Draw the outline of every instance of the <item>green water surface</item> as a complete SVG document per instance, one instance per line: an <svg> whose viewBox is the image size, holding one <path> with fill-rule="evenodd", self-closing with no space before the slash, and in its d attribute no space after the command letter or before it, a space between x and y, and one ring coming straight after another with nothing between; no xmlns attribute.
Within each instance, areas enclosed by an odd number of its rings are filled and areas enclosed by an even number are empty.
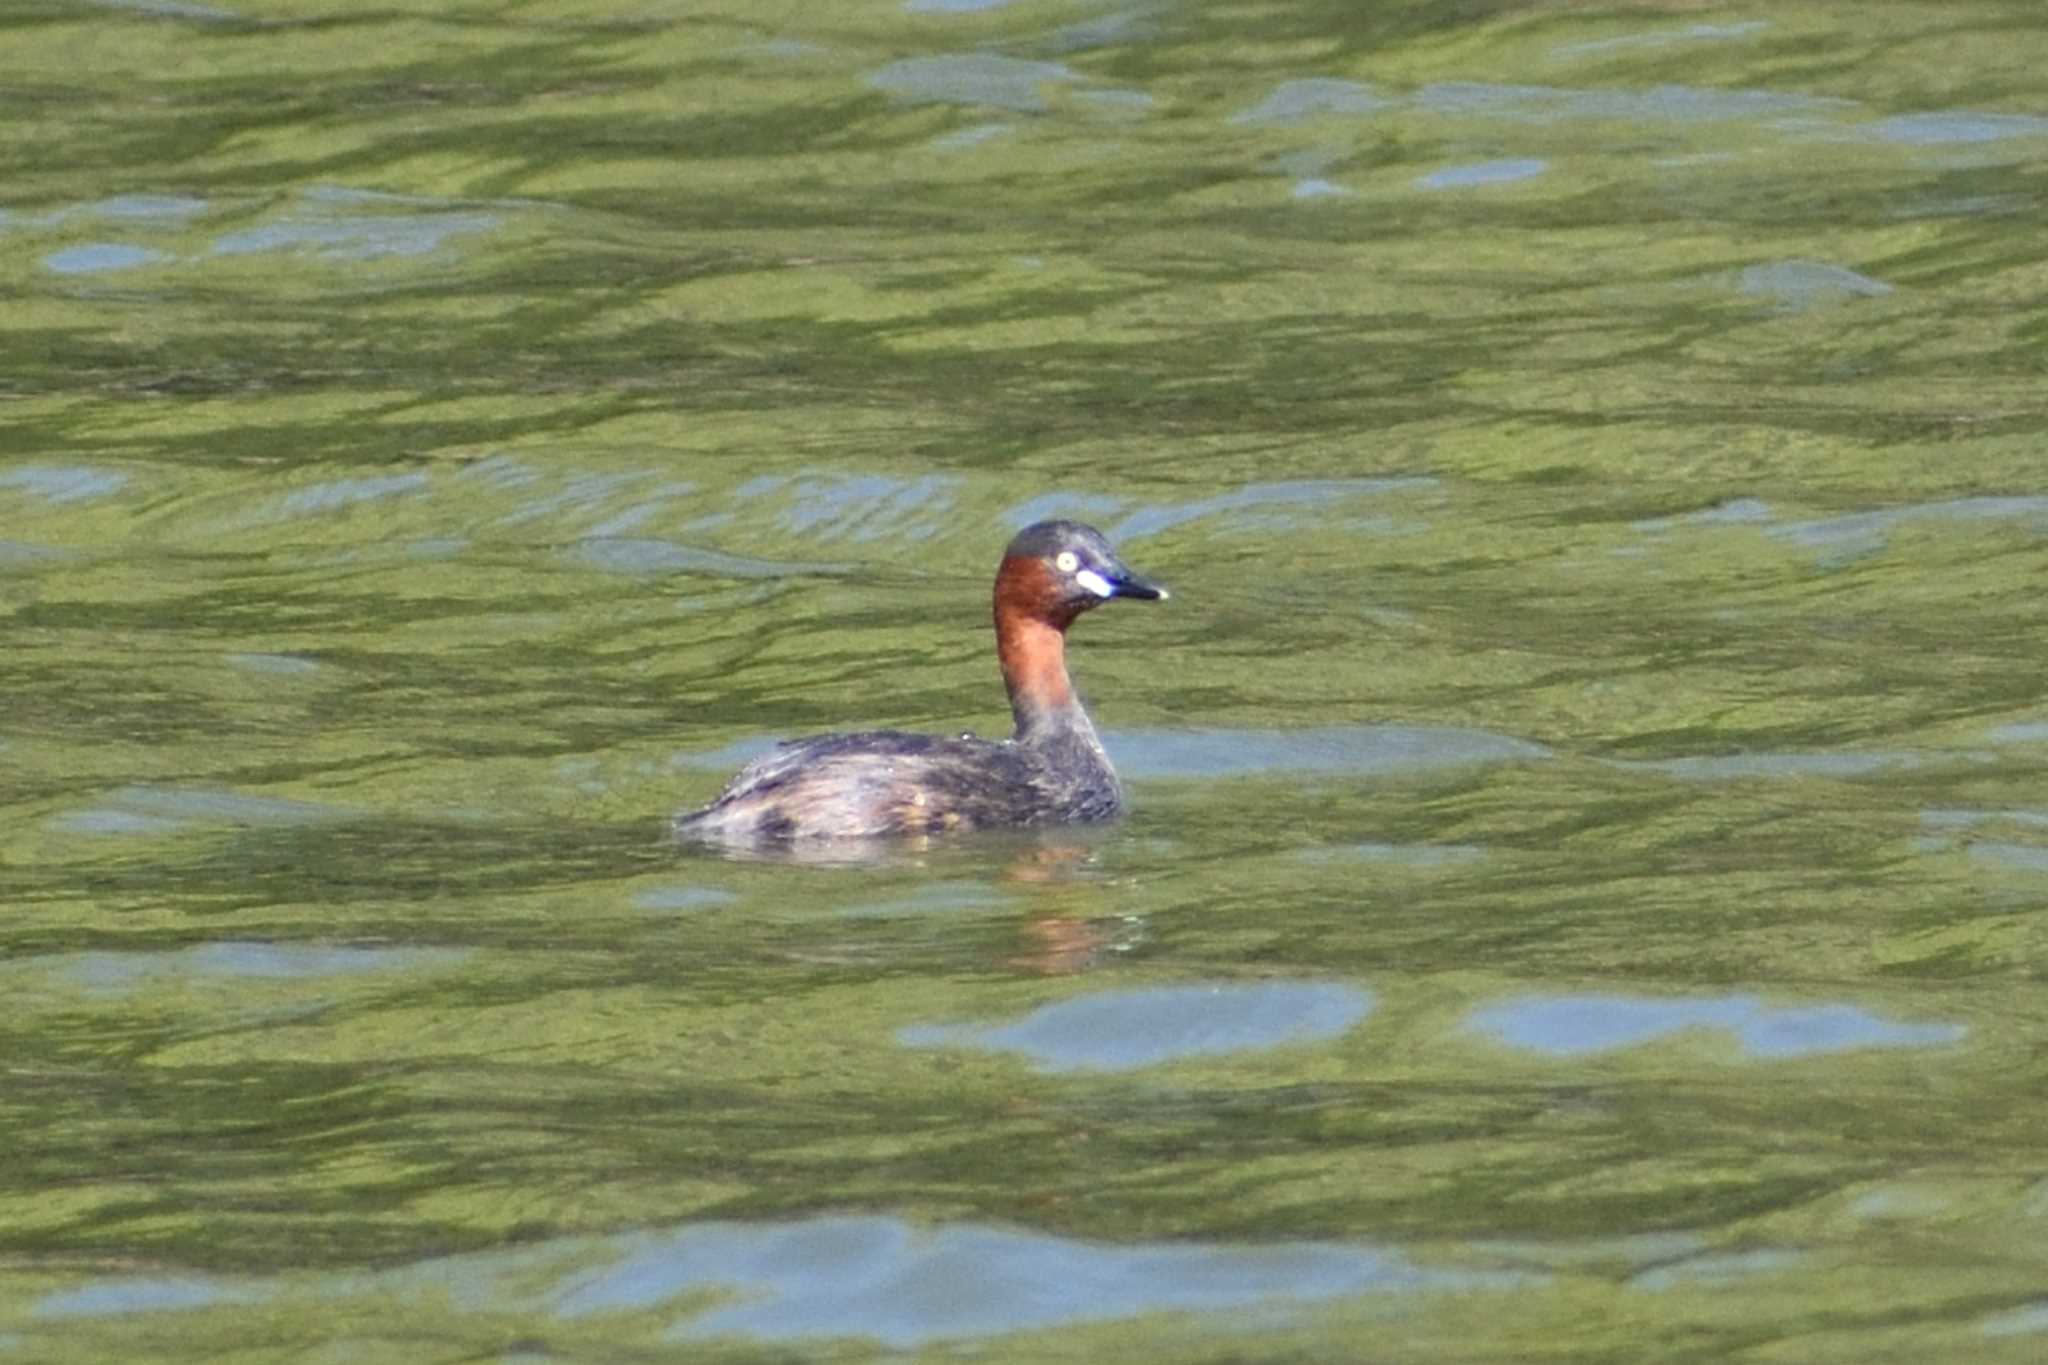
<svg viewBox="0 0 2048 1365"><path fill-rule="evenodd" d="M0 6L0 1361L852 1359L2036 1361L2048 1347L2048 998L2047 401L2048 13L2011 0L1900 3L704 4L137 4ZM1073 662L1132 794L1127 822L1060 838L975 838L828 862L733 861L674 848L665 827L769 739L831 728L1006 729L986 625L989 571L1012 530L1045 514L1091 520L1174 599L1109 607L1075 626Z"/></svg>

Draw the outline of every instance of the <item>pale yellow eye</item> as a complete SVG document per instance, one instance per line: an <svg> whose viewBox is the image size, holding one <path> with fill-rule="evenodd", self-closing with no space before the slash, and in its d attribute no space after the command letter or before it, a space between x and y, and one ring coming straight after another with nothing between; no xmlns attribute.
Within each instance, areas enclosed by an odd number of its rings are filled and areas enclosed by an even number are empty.
<svg viewBox="0 0 2048 1365"><path fill-rule="evenodd" d="M1078 557L1073 551L1062 551L1055 558L1056 567L1062 572L1071 573L1077 568L1079 563Z"/></svg>

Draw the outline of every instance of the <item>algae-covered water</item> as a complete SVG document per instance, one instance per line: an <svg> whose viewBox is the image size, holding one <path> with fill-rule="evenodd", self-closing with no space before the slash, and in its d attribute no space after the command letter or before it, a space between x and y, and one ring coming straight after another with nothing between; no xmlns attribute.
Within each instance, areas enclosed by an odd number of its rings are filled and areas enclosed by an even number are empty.
<svg viewBox="0 0 2048 1365"><path fill-rule="evenodd" d="M2024 3L1060 3L201 5L136 2L0 9L0 999L0 1360L1143 1359L2035 1361L2048 1346L2048 751L2043 211L2048 208L2048 13ZM875 725L999 734L1007 720L986 631L989 572L1012 531L1047 514L1086 518L1175 594L1156 608L1113 604L1075 627L1072 657L1134 805L1117 827L893 847L866 861L730 861L670 845L665 825L774 737Z"/></svg>

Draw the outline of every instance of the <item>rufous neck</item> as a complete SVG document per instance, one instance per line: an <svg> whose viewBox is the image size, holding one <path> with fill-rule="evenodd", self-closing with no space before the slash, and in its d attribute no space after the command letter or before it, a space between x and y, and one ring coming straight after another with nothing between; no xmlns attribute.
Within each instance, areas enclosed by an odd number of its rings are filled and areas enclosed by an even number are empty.
<svg viewBox="0 0 2048 1365"><path fill-rule="evenodd" d="M999 610L996 619L998 655L1019 739L1059 722L1078 708L1065 662L1063 630L1044 620Z"/></svg>
<svg viewBox="0 0 2048 1365"><path fill-rule="evenodd" d="M1065 663L1065 629L1073 614L1059 610L1059 591L1048 566L1039 560L1022 556L1004 559L996 578L993 606L999 660L1020 739L1056 726L1079 709Z"/></svg>

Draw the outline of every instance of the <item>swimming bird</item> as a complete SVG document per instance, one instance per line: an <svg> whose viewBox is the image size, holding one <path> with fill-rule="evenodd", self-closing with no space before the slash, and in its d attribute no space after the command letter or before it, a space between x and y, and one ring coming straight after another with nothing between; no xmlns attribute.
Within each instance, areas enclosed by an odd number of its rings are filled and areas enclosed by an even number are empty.
<svg viewBox="0 0 2048 1365"><path fill-rule="evenodd" d="M825 735L785 742L741 771L708 806L677 816L672 828L681 839L714 845L745 846L935 834L964 830L1106 821L1124 810L1123 788L1066 670L1065 632L1081 614L1112 599L1165 600L1167 589L1127 567L1100 532L1078 522L1051 519L1026 527L1008 543L994 581L993 604L996 650L1016 727L1011 739L995 741L884 730Z"/></svg>

